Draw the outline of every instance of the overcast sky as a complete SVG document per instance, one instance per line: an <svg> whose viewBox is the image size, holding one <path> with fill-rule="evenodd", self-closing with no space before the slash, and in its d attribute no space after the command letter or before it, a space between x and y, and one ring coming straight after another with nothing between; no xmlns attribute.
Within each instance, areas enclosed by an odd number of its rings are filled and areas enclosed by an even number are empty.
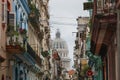
<svg viewBox="0 0 120 80"><path fill-rule="evenodd" d="M51 34L51 38L54 39L55 37L56 30L59 29L61 33L61 38L62 38L67 42L69 51L69 56L73 61L73 49L75 48L73 48L75 44L74 42L76 37L74 32L78 31L76 30L77 26L77 22L76 20L79 16L84 17L89 16L89 15L88 11L84 11L83 8L83 2L87 2L87 0L49 0L49 6L50 20Z"/></svg>

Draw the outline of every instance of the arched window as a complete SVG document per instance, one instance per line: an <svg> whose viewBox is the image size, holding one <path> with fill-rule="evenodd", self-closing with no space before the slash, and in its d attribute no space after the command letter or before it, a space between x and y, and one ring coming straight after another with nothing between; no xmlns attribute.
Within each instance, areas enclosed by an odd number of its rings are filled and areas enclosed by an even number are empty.
<svg viewBox="0 0 120 80"><path fill-rule="evenodd" d="M60 49L62 49L62 43L60 43Z"/></svg>

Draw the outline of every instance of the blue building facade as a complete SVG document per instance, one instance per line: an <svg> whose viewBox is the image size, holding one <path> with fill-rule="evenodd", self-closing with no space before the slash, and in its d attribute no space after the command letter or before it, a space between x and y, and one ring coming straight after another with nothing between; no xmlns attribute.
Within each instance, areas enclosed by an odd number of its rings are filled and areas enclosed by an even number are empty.
<svg viewBox="0 0 120 80"><path fill-rule="evenodd" d="M11 16L11 14L15 16L13 22L9 22L10 26L12 23L14 26L15 31L19 33L15 33L18 35L16 36L14 36L13 39L18 40L20 40L17 42L19 42L23 49L21 52L21 53L18 54L14 52L15 53L10 55L10 59L13 59L14 60L14 64L12 64L12 74L10 75L13 75L9 78L13 78L10 80L39 80L37 79L39 78L35 77L37 73L41 72L40 71L40 69L36 64L36 59L35 61L36 55L34 54L36 54L29 44L28 42L27 44L27 39L28 23L28 18L30 11L29 7L28 6L27 0L14 0L10 3L12 3L12 9L9 13L9 19ZM33 77L32 79L30 78Z"/></svg>

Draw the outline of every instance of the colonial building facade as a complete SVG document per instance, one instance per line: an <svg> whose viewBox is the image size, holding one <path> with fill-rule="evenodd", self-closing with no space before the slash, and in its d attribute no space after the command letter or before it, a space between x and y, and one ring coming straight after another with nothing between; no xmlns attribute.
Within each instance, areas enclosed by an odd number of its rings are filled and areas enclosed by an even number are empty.
<svg viewBox="0 0 120 80"><path fill-rule="evenodd" d="M0 12L2 17L0 17L0 41L0 79L3 80L9 79L12 80L29 80L27 79L34 80L45 79L49 72L48 72L50 68L49 61L49 56L48 58L49 52L48 54L49 48L49 37L50 32L48 20L49 19L48 6L48 0L43 0L45 1L39 0L4 0L0 1ZM49 75L48 78L50 77ZM46 71L47 69L47 73ZM44 76L45 74L45 78Z"/></svg>
<svg viewBox="0 0 120 80"><path fill-rule="evenodd" d="M118 29L117 28L117 16L118 18L116 11L116 7L115 7L117 2L119 2L119 0L109 0L111 1L105 0L94 0L93 14L92 19L92 29L91 46L91 52L94 54L99 56L100 57L103 64L101 68L99 68L102 72L102 74L100 78L97 79L100 80L120 80L115 76L119 74L117 73L119 69L118 68L118 63L117 63L119 58L117 57L119 56L117 50L117 46L119 46L119 43L117 43L117 37L116 33L117 32L115 31L119 29L119 26ZM116 68L117 66L117 70Z"/></svg>
<svg viewBox="0 0 120 80"><path fill-rule="evenodd" d="M76 70L76 72L77 76L74 76L78 79L82 79L83 80L85 78L86 74L84 74L85 72L84 71L86 67L87 65L88 67L88 58L86 54L86 52L88 49L87 45L88 47L89 45L88 46L86 42L89 40L87 38L90 31L88 27L89 17L78 17L77 20L78 25L77 30L75 43L74 52L74 67Z"/></svg>

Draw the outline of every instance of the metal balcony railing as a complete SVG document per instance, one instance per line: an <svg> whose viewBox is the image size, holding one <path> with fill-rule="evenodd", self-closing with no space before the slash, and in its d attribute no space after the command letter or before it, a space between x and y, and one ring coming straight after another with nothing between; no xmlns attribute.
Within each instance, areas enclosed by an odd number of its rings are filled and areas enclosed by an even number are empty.
<svg viewBox="0 0 120 80"><path fill-rule="evenodd" d="M110 13L114 13L115 11L115 7L116 3L115 0L108 0L110 1L102 0L97 0L97 5L96 3L97 7L97 14L101 14Z"/></svg>
<svg viewBox="0 0 120 80"><path fill-rule="evenodd" d="M35 61L37 61L39 65L42 65L42 58L41 60L40 56L37 55L37 54L29 44L28 42L27 44L27 52L33 57Z"/></svg>
<svg viewBox="0 0 120 80"><path fill-rule="evenodd" d="M25 48L26 45L24 41L18 41L18 38L15 36L11 37L8 37L6 47L6 51L10 53L17 54L18 54L22 53L26 51L26 46Z"/></svg>
<svg viewBox="0 0 120 80"><path fill-rule="evenodd" d="M29 44L28 42L27 45L27 52L35 59L36 58L35 55L36 53L35 52Z"/></svg>
<svg viewBox="0 0 120 80"><path fill-rule="evenodd" d="M36 8L35 4L31 4L29 1L29 5L28 3L30 9L29 20L32 26L36 29L40 28L39 27L39 17L40 15L39 10L40 9Z"/></svg>

